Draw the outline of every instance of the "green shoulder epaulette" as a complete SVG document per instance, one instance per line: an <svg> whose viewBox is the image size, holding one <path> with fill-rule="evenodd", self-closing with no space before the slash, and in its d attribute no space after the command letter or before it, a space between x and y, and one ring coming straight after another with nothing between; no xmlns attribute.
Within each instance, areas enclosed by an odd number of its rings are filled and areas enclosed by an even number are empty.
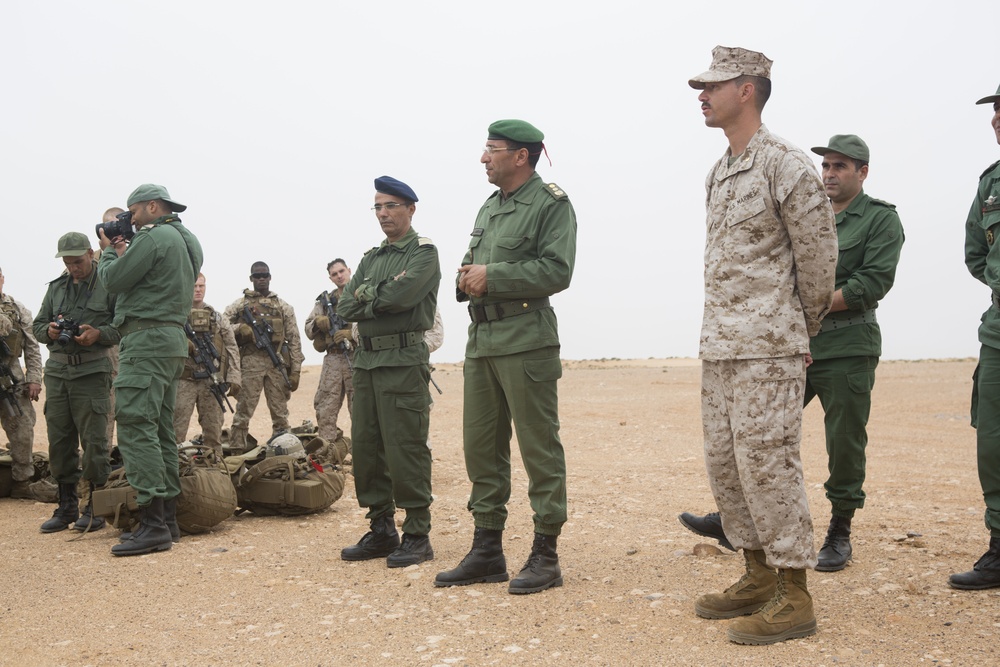
<svg viewBox="0 0 1000 667"><path fill-rule="evenodd" d="M370 248L367 252L366 250L362 256L366 256L371 253L378 250L379 248L378 246Z"/></svg>
<svg viewBox="0 0 1000 667"><path fill-rule="evenodd" d="M419 246L428 245L433 245L433 241L429 238L425 237L418 237L418 244Z"/></svg>
<svg viewBox="0 0 1000 667"><path fill-rule="evenodd" d="M888 208L892 210L896 209L895 205L886 201L874 198L871 198L871 200L874 204Z"/></svg>
<svg viewBox="0 0 1000 667"><path fill-rule="evenodd" d="M559 186L554 183L547 184L545 189L554 199L559 200L566 200L569 198L566 194Z"/></svg>
<svg viewBox="0 0 1000 667"><path fill-rule="evenodd" d="M980 176L980 180L992 172L1000 164L1000 160L991 164Z"/></svg>

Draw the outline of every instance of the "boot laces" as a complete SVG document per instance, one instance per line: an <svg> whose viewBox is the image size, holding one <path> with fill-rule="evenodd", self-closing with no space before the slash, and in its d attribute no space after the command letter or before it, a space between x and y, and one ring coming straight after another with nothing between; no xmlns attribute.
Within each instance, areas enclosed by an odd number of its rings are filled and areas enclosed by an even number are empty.
<svg viewBox="0 0 1000 667"><path fill-rule="evenodd" d="M763 615L766 615L770 613L780 606L784 606L784 598L786 593L784 577L779 571L777 579L777 584L775 592L771 599L756 613Z"/></svg>

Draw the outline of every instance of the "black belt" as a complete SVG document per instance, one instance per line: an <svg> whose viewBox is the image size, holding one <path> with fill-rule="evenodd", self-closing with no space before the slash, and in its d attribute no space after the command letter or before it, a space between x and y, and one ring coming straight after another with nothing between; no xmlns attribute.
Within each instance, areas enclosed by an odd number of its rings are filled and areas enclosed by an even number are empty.
<svg viewBox="0 0 1000 667"><path fill-rule="evenodd" d="M423 331L412 331L380 336L361 336L361 345L364 350L369 351L380 351L394 349L399 349L415 345L423 341Z"/></svg>
<svg viewBox="0 0 1000 667"><path fill-rule="evenodd" d="M170 327L182 328L183 325L177 323L145 319L134 319L125 322L118 330L122 338L132 333L139 331L153 328Z"/></svg>
<svg viewBox="0 0 1000 667"><path fill-rule="evenodd" d="M49 360L73 366L77 366L81 364L101 358L110 356L110 347L103 347L97 350L87 351L82 351L75 354L70 354L55 352L49 352Z"/></svg>
<svg viewBox="0 0 1000 667"><path fill-rule="evenodd" d="M495 321L540 310L550 306L549 297L531 299L515 300L476 305L470 304L468 309L472 323L478 323Z"/></svg>
<svg viewBox="0 0 1000 667"><path fill-rule="evenodd" d="M837 319L833 319L828 316L823 319L821 325L820 333L841 329L852 326L864 324L877 323L876 314L874 310L870 310L847 318Z"/></svg>

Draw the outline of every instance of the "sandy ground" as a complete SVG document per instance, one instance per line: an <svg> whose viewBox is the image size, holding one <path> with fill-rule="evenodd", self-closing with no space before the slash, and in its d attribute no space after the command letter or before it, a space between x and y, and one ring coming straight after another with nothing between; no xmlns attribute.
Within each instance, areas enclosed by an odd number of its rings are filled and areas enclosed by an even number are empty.
<svg viewBox="0 0 1000 667"><path fill-rule="evenodd" d="M809 573L820 630L815 636L768 647L740 647L725 640L726 622L696 618L692 601L704 592L723 588L740 576L742 557L727 552L693 555L700 539L679 526L678 512L714 508L705 477L700 432L698 363L690 360L569 361L560 387L562 436L568 459L570 516L559 545L566 586L535 595L511 597L502 583L439 590L431 585L437 571L453 567L468 551L473 527L465 505L469 488L461 452L461 366L442 365L434 375L445 394L436 398L431 427L434 458L433 563L392 571L381 561L348 564L339 560L339 549L356 541L367 529L350 481L347 494L325 513L302 518L240 516L226 521L209 534L187 537L163 554L117 559L109 554L118 532L107 529L73 541L70 532L44 535L37 530L55 506L26 501L0 499L0 543L4 582L0 608L0 664L23 665L340 665L584 665L913 665L922 664L991 665L999 662L1000 591L958 592L946 586L948 573L969 568L987 547L968 410L973 361L885 362L879 368L871 423L866 508L854 519L854 563L840 573ZM808 490L820 545L830 513L822 488L826 465L819 405L807 408L802 448ZM515 454L514 488L504 546L513 574L528 555L532 534L525 475ZM319 368L307 368L292 404L293 421L310 418ZM266 438L270 426L257 414L252 433ZM44 425L40 418L35 448L46 448Z"/></svg>

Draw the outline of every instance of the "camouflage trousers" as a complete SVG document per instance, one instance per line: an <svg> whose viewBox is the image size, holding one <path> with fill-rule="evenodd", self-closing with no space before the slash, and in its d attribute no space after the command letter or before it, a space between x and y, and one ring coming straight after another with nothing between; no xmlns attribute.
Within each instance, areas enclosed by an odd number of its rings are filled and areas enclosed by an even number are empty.
<svg viewBox="0 0 1000 667"><path fill-rule="evenodd" d="M314 399L318 428L318 435L329 442L334 442L337 438L337 420L346 395L349 413L353 410L354 392L351 369L343 353L338 350L325 355L318 387Z"/></svg>
<svg viewBox="0 0 1000 667"><path fill-rule="evenodd" d="M262 391L269 409L272 423L272 435L289 429L289 413L287 405L291 393L285 384L280 372L277 368L272 367L262 374L244 372L237 405L232 424L230 442L232 447L245 450L250 419L256 410Z"/></svg>
<svg viewBox="0 0 1000 667"><path fill-rule="evenodd" d="M35 470L32 464L33 434L36 418L36 414L32 402L24 392L18 392L17 402L22 414L12 416L8 414L5 406L0 406L0 421L9 441L9 447L12 460L12 480L17 481L27 481L34 475Z"/></svg>
<svg viewBox="0 0 1000 667"><path fill-rule="evenodd" d="M768 359L702 361L702 411L706 467L711 488L720 512L725 533L735 547L766 552L768 565L779 568L812 569L817 561L813 538L813 527L804 485L800 449L802 412L806 373L804 356L798 356Z"/></svg>
<svg viewBox="0 0 1000 667"><path fill-rule="evenodd" d="M219 455L221 460L222 452L221 433L224 421L224 413L210 389L210 381L202 380L183 379L178 381L174 419L175 436L178 442L186 441L190 422L195 406L198 411L198 422L201 429L204 446L213 448Z"/></svg>

